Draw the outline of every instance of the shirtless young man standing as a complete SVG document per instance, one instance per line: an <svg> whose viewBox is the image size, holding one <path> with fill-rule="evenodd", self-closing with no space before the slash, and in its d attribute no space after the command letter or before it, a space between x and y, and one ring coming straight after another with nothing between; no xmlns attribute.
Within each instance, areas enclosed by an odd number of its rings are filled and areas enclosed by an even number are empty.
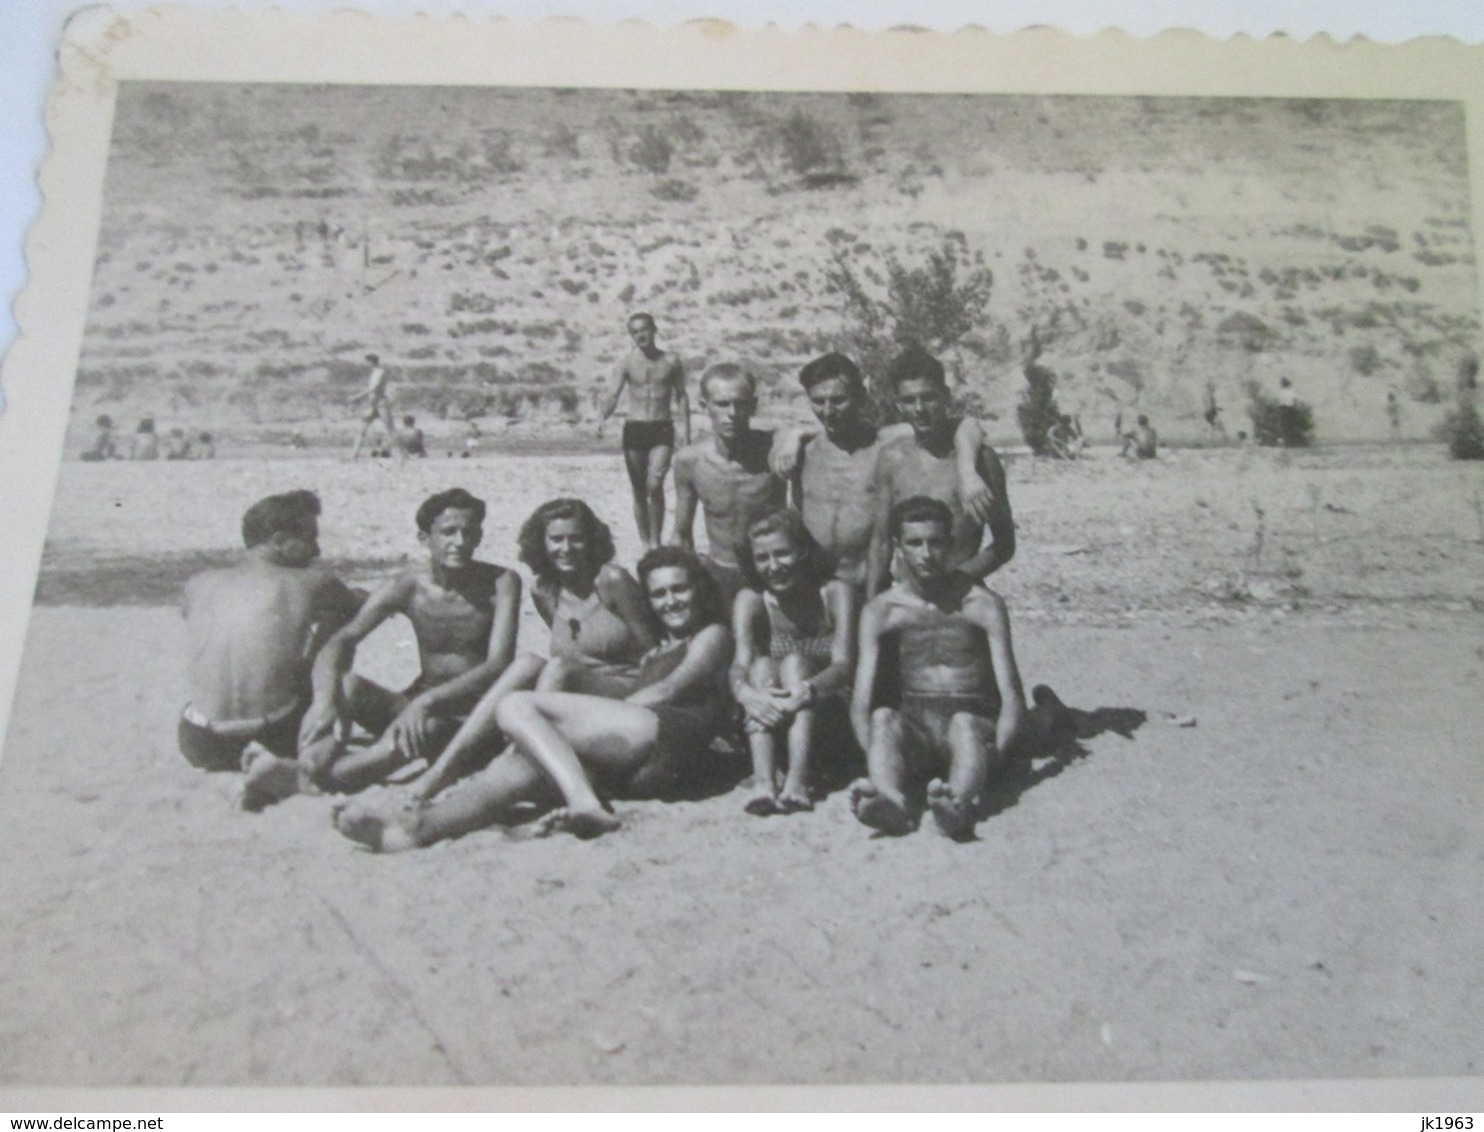
<svg viewBox="0 0 1484 1132"><path fill-rule="evenodd" d="M676 444L675 415L680 416L686 445L691 444L690 409L682 364L677 357L656 347L657 327L653 316L642 312L629 317L627 328L635 347L621 364L615 388L603 407L596 433L601 439L606 421L615 411L625 387L629 389L630 415L623 427L623 452L633 495L635 521L645 551L660 545L665 511L664 480L669 471Z"/></svg>
<svg viewBox="0 0 1484 1132"><path fill-rule="evenodd" d="M498 678L514 657L521 582L515 571L472 558L481 540L485 504L461 488L433 495L419 507L416 518L420 541L428 551L427 565L400 573L373 594L355 617L326 642L313 666L313 700L301 726L298 761L289 763L266 752L249 764L243 808L256 809L297 792L324 789L347 792L363 789L417 758L433 761L458 728L462 718ZM398 694L352 672L355 648L383 622L398 613L411 621L420 654L421 672L411 686ZM368 747L348 750L341 738L353 721L379 737Z"/></svg>
<svg viewBox="0 0 1484 1132"><path fill-rule="evenodd" d="M714 430L710 439L688 446L680 452L675 461L676 510L674 535L677 546L694 551L693 526L698 503L703 511L709 549L701 559L722 589L728 611L738 592L747 585L740 564L748 528L754 520L787 504L787 481L770 469L769 459L774 434L750 427L757 404L755 377L738 365L723 362L708 369L700 381L701 402Z"/></svg>
<svg viewBox="0 0 1484 1132"><path fill-rule="evenodd" d="M380 419L386 431L388 444L395 447L396 435L388 392L389 376L376 354L367 354L365 360L371 366L366 389L352 397L349 403L356 404L364 400L369 401L362 422L362 426L353 447L350 459L355 460L359 455L371 427Z"/></svg>
<svg viewBox="0 0 1484 1132"><path fill-rule="evenodd" d="M915 829L925 805L941 831L957 841L972 838L984 782L1001 766L1027 711L1012 646L1008 615L1002 598L952 567L952 517L946 503L916 496L893 508L889 525L901 569L901 580L869 602L861 617L858 661L851 704L851 724L867 755L868 776L850 787L852 809L860 821L892 836ZM896 706L875 706L877 685L898 690Z"/></svg>
<svg viewBox="0 0 1484 1132"><path fill-rule="evenodd" d="M875 522L875 464L881 448L892 440L913 435L906 423L879 428L868 419L868 396L861 372L851 359L840 353L828 353L804 365L799 377L820 430L780 433L773 463L775 471L794 477L799 506L809 531L827 557L835 563L835 576L865 590L869 547ZM977 458L984 438L977 422L967 417L960 421L954 433L955 459L960 488L967 510L982 521L990 515L994 495L977 471Z"/></svg>
<svg viewBox="0 0 1484 1132"><path fill-rule="evenodd" d="M319 499L310 491L296 491L264 498L242 516L242 534L246 550L241 564L199 574L187 583L184 602L190 698L179 724L179 747L188 761L203 770L239 770L248 745L258 744L285 758L294 757L300 722L309 704L310 668L317 646L354 616L359 603L352 591L313 561L318 555Z"/></svg>
<svg viewBox="0 0 1484 1132"><path fill-rule="evenodd" d="M1005 470L996 452L986 443L980 443L975 462L978 475L993 496L983 521L966 506L953 442L959 423L950 415L951 401L942 364L918 347L910 347L893 359L888 376L899 411L912 428L913 435L885 445L879 453L874 472L875 513L867 569L868 595L882 591L889 582L893 549L888 519L897 503L917 495L939 500L948 507L953 525L949 567L980 582L1013 558L1016 532L1007 493ZM986 530L991 539L984 545Z"/></svg>

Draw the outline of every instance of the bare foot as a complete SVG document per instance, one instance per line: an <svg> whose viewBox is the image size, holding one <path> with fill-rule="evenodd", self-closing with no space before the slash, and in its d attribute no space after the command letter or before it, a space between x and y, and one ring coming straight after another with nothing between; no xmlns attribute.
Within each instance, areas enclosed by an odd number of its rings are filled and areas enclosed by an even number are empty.
<svg viewBox="0 0 1484 1132"><path fill-rule="evenodd" d="M890 836L898 836L911 832L916 825L906 810L904 801L891 798L883 794L875 784L868 779L859 779L849 787L851 809L859 821Z"/></svg>
<svg viewBox="0 0 1484 1132"><path fill-rule="evenodd" d="M926 791L927 802L939 831L954 841L972 840L974 836L974 819L971 805L960 799L948 784L938 779L933 779L928 785Z"/></svg>
<svg viewBox="0 0 1484 1132"><path fill-rule="evenodd" d="M335 806L332 812L332 820L340 833L376 852L389 853L416 848L418 844L408 822L413 811L404 808L401 812L388 813L360 800L352 800Z"/></svg>
<svg viewBox="0 0 1484 1132"><path fill-rule="evenodd" d="M299 792L299 768L295 761L277 757L265 748L252 744L244 753L245 778L237 799L239 808L249 812L258 812Z"/></svg>
<svg viewBox="0 0 1484 1132"><path fill-rule="evenodd" d="M755 816L769 816L781 812L779 802L771 792L761 791L749 799L744 806L746 812Z"/></svg>
<svg viewBox="0 0 1484 1132"><path fill-rule="evenodd" d="M621 821L617 816L602 810L579 810L564 807L551 811L536 822L533 828L533 836L544 837L559 833L570 833L580 839L588 840L616 830L620 827Z"/></svg>
<svg viewBox="0 0 1484 1132"><path fill-rule="evenodd" d="M814 806L806 791L785 786L777 800L777 812L784 814L791 814L812 811Z"/></svg>

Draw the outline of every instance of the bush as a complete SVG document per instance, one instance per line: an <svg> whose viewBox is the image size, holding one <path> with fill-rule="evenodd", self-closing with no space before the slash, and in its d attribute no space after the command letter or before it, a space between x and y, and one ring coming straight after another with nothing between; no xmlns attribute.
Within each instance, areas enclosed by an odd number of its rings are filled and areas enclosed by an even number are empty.
<svg viewBox="0 0 1484 1132"><path fill-rule="evenodd" d="M1314 421L1311 406L1299 399L1291 406L1284 406L1274 397L1266 393L1255 380L1247 384L1248 414L1252 422L1254 439L1259 445L1293 448L1313 445Z"/></svg>
<svg viewBox="0 0 1484 1132"><path fill-rule="evenodd" d="M1441 431L1447 443L1450 457L1460 460L1484 460L1484 421L1481 417L1477 403L1479 361L1470 355L1460 366L1455 385L1455 407L1448 412L1441 426Z"/></svg>
<svg viewBox="0 0 1484 1132"><path fill-rule="evenodd" d="M1026 384L1017 406L1017 417L1022 437L1036 456L1049 454L1048 432L1062 418L1055 396L1056 377L1053 371L1038 363L1039 348L1034 346L1023 367Z"/></svg>
<svg viewBox="0 0 1484 1132"><path fill-rule="evenodd" d="M636 165L652 174L659 175L668 171L673 155L673 146L664 133L653 125L649 125L642 130L629 150L630 160Z"/></svg>
<svg viewBox="0 0 1484 1132"><path fill-rule="evenodd" d="M687 202L695 199L698 194L696 186L688 182L677 179L666 179L655 184L651 190L652 195L663 201L672 202Z"/></svg>

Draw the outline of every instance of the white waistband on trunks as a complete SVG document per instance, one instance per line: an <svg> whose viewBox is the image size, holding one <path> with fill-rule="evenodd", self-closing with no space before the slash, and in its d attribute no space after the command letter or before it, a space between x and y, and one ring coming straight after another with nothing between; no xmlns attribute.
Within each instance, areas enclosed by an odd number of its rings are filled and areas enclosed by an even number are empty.
<svg viewBox="0 0 1484 1132"><path fill-rule="evenodd" d="M284 721L302 706L298 701L293 701L284 707L261 718L236 720L212 721L188 703L182 710L181 716L185 721L220 736L230 738L243 737L257 734L269 726Z"/></svg>

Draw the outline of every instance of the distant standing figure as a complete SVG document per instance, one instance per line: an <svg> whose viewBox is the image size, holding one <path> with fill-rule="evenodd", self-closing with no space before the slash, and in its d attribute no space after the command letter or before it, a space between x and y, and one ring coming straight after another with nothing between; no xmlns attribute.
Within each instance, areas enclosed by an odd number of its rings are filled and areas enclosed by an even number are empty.
<svg viewBox="0 0 1484 1132"><path fill-rule="evenodd" d="M101 414L95 419L96 434L92 445L82 453L81 459L90 462L110 460L118 458L120 454L111 416L107 414Z"/></svg>
<svg viewBox="0 0 1484 1132"><path fill-rule="evenodd" d="M614 390L603 406L596 433L601 438L605 422L615 412L625 387L629 390L629 416L624 425L622 439L624 456L633 497L635 522L645 551L660 545L665 509L664 483L676 446L675 414L681 418L686 446L691 444L690 410L682 363L676 356L656 346L657 326L652 315L642 312L630 316L626 327L635 347L621 364Z"/></svg>
<svg viewBox="0 0 1484 1132"><path fill-rule="evenodd" d="M1157 433L1150 424L1147 415L1139 414L1135 429L1123 435L1123 447L1120 455L1127 458L1131 456L1140 459L1153 459L1157 457Z"/></svg>
<svg viewBox="0 0 1484 1132"><path fill-rule="evenodd" d="M478 452L481 443L482 433L477 422L470 420L468 424L461 455L462 458L470 458Z"/></svg>
<svg viewBox="0 0 1484 1132"><path fill-rule="evenodd" d="M214 459L216 452L215 444L212 433L203 430L198 436L194 449L193 458L203 460Z"/></svg>
<svg viewBox="0 0 1484 1132"><path fill-rule="evenodd" d="M1225 427L1220 418L1221 410L1216 398L1214 382L1208 381L1206 387L1205 409L1203 415L1212 436L1219 435L1223 441L1228 437Z"/></svg>
<svg viewBox="0 0 1484 1132"><path fill-rule="evenodd" d="M187 460L191 458L192 444L182 428L176 427L171 429L165 450L165 459L174 461L179 460Z"/></svg>
<svg viewBox="0 0 1484 1132"><path fill-rule="evenodd" d="M367 400L367 408L362 419L362 427L353 447L351 460L358 457L372 425L380 419L385 429L389 443L394 442L396 435L388 392L389 376L376 354L368 354L365 359L370 366L366 389L351 398L350 405Z"/></svg>
<svg viewBox="0 0 1484 1132"><path fill-rule="evenodd" d="M1401 414L1401 406L1394 390L1390 390L1387 394L1385 409L1390 428L1391 437L1394 441L1400 438Z"/></svg>
<svg viewBox="0 0 1484 1132"><path fill-rule="evenodd" d="M130 459L135 460L150 461L158 459L160 455L159 439L156 433L154 420L150 416L140 420L130 446Z"/></svg>
<svg viewBox="0 0 1484 1132"><path fill-rule="evenodd" d="M1279 387L1276 399L1278 405L1279 423L1281 440L1284 447L1293 446L1300 433L1298 422L1298 398L1289 378L1281 377L1279 383Z"/></svg>
<svg viewBox="0 0 1484 1132"><path fill-rule="evenodd" d="M415 416L408 414L402 418L403 430L398 437L398 443L403 453L409 457L426 458L427 454L423 430L416 426Z"/></svg>

